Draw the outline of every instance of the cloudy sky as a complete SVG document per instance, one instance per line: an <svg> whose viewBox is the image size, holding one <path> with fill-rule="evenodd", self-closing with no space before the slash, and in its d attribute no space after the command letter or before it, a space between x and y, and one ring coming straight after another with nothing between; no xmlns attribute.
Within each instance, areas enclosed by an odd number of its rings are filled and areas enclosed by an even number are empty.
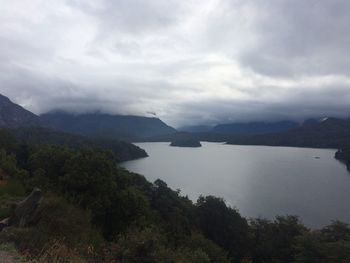
<svg viewBox="0 0 350 263"><path fill-rule="evenodd" d="M233 121L297 119L327 116L350 116L350 108L350 4L348 0L110 0L0 0L0 93L38 114L55 109L64 109L77 112L94 111L98 110L110 113L133 114L149 116L153 113L172 125L199 124Z"/></svg>

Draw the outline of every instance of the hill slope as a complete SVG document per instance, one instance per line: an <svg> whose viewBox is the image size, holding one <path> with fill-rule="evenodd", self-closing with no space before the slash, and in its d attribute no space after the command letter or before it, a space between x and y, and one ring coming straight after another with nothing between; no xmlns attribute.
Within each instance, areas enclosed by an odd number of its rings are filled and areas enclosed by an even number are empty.
<svg viewBox="0 0 350 263"><path fill-rule="evenodd" d="M8 98L0 94L0 127L14 128L19 127L36 126L40 125L40 118L36 115L27 110L20 106L14 103Z"/></svg>
<svg viewBox="0 0 350 263"><path fill-rule="evenodd" d="M81 148L90 147L103 149L112 151L119 161L125 161L145 157L147 157L147 153L142 149L137 146L127 142L108 139L95 139L82 136L51 130L46 128L34 127L21 127L23 128L9 129L0 129L0 134L3 140L10 140L12 136L20 142L32 145L63 145L75 148Z"/></svg>
<svg viewBox="0 0 350 263"><path fill-rule="evenodd" d="M133 140L140 138L170 134L171 134L177 131L175 129L167 125L158 118L151 118L136 116L113 115L97 113L76 115L60 112L54 112L41 115L41 118L45 124L52 128L63 131L82 135L109 138L113 138Z"/></svg>

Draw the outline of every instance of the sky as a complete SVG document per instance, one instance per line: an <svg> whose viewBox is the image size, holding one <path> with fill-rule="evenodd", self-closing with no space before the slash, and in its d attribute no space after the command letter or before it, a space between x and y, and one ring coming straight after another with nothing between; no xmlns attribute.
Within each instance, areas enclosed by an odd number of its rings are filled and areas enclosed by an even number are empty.
<svg viewBox="0 0 350 263"><path fill-rule="evenodd" d="M342 0L137 0L0 0L0 93L37 114L60 109L76 113L100 111L105 113L156 116L174 126L242 121L253 121L300 120L308 118L329 116L350 117L350 60L348 55L350 44L350 1Z"/></svg>

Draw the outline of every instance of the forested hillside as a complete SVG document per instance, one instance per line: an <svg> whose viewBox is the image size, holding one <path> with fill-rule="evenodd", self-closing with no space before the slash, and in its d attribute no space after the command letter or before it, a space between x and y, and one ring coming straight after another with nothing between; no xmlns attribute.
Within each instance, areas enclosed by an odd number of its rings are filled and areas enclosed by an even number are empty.
<svg viewBox="0 0 350 263"><path fill-rule="evenodd" d="M23 144L9 134L6 140L0 140L0 161L1 173L0 196L0 220L11 216L12 203L21 200L37 186L43 191L43 199L33 216L22 223L20 228L12 222L0 232L0 242L4 244L13 244L23 255L41 262L50 262L54 257L62 260L56 262L123 262L127 263L158 262L191 262L196 263L215 262L219 263L232 262L254 262L259 263L278 262L282 263L295 262L350 262L350 229L346 224L335 222L318 231L308 230L296 216L278 216L275 220L255 219L249 220L241 216L238 210L231 208L220 198L212 196L202 196L194 203L178 191L171 190L164 181L156 180L153 184L140 175L131 173L117 167L115 157L112 152L92 148L88 146L81 148L44 144L39 145Z"/></svg>
<svg viewBox="0 0 350 263"><path fill-rule="evenodd" d="M100 149L112 151L117 158L118 162L130 160L140 158L147 157L147 153L139 147L133 144L127 142L114 139L96 138L92 138L56 131L51 129L43 128L30 127L28 128L21 128L13 129L9 130L4 130L5 134L7 132L12 134L17 140L34 145L52 144L53 145L65 145L74 148L82 148L87 146Z"/></svg>

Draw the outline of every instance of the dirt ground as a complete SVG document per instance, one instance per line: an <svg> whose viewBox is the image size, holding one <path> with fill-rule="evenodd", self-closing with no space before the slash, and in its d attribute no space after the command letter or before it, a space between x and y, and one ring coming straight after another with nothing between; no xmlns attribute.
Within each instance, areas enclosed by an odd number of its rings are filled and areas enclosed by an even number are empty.
<svg viewBox="0 0 350 263"><path fill-rule="evenodd" d="M19 256L13 255L13 253L2 251L0 251L0 263L20 263L24 262L22 261L17 257Z"/></svg>

